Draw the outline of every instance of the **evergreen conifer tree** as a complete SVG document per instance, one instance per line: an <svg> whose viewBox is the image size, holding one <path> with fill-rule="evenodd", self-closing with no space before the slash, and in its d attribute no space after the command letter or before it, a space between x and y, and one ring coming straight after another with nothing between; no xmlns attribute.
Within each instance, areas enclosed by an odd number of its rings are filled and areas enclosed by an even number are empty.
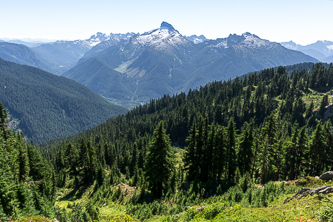
<svg viewBox="0 0 333 222"><path fill-rule="evenodd" d="M193 123L193 124L190 130L189 135L186 140L186 141L188 144L188 146L186 148L186 153L185 151L183 162L184 160L184 165L185 169L188 173L187 180L192 181L194 180L197 173L197 169L196 160L197 156L196 152L197 134L196 124L194 120Z"/></svg>
<svg viewBox="0 0 333 222"><path fill-rule="evenodd" d="M236 142L236 134L235 123L232 118L229 121L227 128L227 142L226 146L227 152L226 156L227 164L227 178L228 180L232 180L234 178L237 165L236 147L235 148Z"/></svg>
<svg viewBox="0 0 333 222"><path fill-rule="evenodd" d="M326 142L324 136L323 130L321 121L320 123L319 121L316 128L311 137L310 144L310 165L311 163L310 171L310 175L319 175L322 173L324 164L326 163L326 159L327 157L325 153Z"/></svg>
<svg viewBox="0 0 333 222"><path fill-rule="evenodd" d="M250 124L247 125L247 126L242 133L240 137L239 145L238 150L238 166L242 177L246 172L250 172L252 164L253 153L254 133L254 120L252 120Z"/></svg>
<svg viewBox="0 0 333 222"><path fill-rule="evenodd" d="M149 145L149 146L146 158L145 167L145 173L146 179L149 184L149 188L156 197L161 197L163 192L167 187L169 179L172 174L174 170L174 156L171 150L169 138L165 131L162 120L154 131L153 137Z"/></svg>
<svg viewBox="0 0 333 222"><path fill-rule="evenodd" d="M217 176L217 179L221 179L223 173L226 168L226 138L225 131L223 126L219 126L217 130L216 135L215 142L216 140L216 146L214 146L214 153L212 161L213 167L213 176Z"/></svg>
<svg viewBox="0 0 333 222"><path fill-rule="evenodd" d="M326 109L325 107L329 104L328 99L328 95L324 95L319 109L318 112L318 113L321 117L322 119L324 115L324 114L326 110Z"/></svg>

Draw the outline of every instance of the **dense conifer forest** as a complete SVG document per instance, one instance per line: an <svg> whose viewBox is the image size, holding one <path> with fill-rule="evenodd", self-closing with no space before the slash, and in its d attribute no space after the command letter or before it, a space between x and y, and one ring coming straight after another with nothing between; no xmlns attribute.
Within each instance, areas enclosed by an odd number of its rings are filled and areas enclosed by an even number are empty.
<svg viewBox="0 0 333 222"><path fill-rule="evenodd" d="M52 207L48 215L62 221L82 221L99 220L103 221L156 220L157 217L163 221L189 221L197 216L203 220L213 220L216 216L223 222L222 212L226 210L255 207L264 208L282 195L297 191L297 187L271 182L300 179L309 176L318 176L328 170L332 170L333 144L333 133L331 124L332 110L333 65L316 64L305 64L267 69L223 82L213 82L203 87L173 96L166 95L145 105L138 106L129 112L75 136L46 143L38 148L42 155L38 154L44 170L37 172L43 175L36 179L32 166L22 171L26 176L20 175L20 150L36 150L32 144L26 144L20 135L8 131L3 122L2 143L21 144L10 148L2 145L2 154L16 164L5 165L19 170L3 171L0 176L6 177L9 185L17 187L15 199L20 203L19 188L32 189L42 197L52 206L55 201L74 201L74 205L70 204L71 213L63 209ZM100 209L120 207L126 215L107 218L100 213ZM185 212L186 206L207 205L203 211L190 208ZM2 203L3 215L11 216L15 210L7 210ZM34 213L47 215L37 204ZM67 193L59 198L55 198L55 193L61 191ZM43 181L43 183L21 183L25 181ZM22 215L27 211L22 207L18 207ZM84 200L82 205L74 200ZM254 218L244 221L259 221ZM323 219L326 211L320 214ZM90 195L84 197L88 190ZM39 203L35 197L35 204Z"/></svg>
<svg viewBox="0 0 333 222"><path fill-rule="evenodd" d="M127 112L128 110L122 107L112 104L104 98L85 87L71 80L61 77L52 74L30 66L22 65L0 59L0 100L7 110L11 118L12 122L11 126L16 125L24 134L27 138L35 143L39 143L60 137L65 137L82 132L86 129L94 127L108 119Z"/></svg>
<svg viewBox="0 0 333 222"><path fill-rule="evenodd" d="M314 65L310 72L305 69L287 74L285 67L279 67L275 70L270 69L225 82L214 82L203 87L198 90L190 90L187 94L183 93L171 97L167 95L157 100L152 100L149 104L135 108L127 114L109 120L104 124L56 144L43 149L43 153L54 165L57 172L64 177L67 170L66 158L73 164L74 157L68 157L68 153L73 149L82 158L85 152L95 153L89 157L94 158L93 164L99 165L105 169L110 168L116 168L128 178L132 178L137 171L145 172L145 161L154 130L160 121L164 121L164 126L173 146L184 148L184 167L176 170L182 170L187 181L192 181L197 177L201 182L224 180L232 181L238 172L241 176L248 172L261 183L265 183L271 180L290 179L310 174L317 175L331 167L330 158L331 128L330 121L324 114L331 100L331 96L327 94L333 86L333 67L332 63L327 69L323 64L319 63ZM93 177L88 181L93 181L95 175L89 174ZM326 146L328 150L321 150ZM304 158L310 160L305 163Z"/></svg>
<svg viewBox="0 0 333 222"><path fill-rule="evenodd" d="M33 143L26 142L23 134L18 132L12 132L7 126L8 119L7 112L0 102L0 192L0 221L10 221L20 219L26 217L38 215L50 218L59 218L59 221L65 221L70 219L73 221L78 220L75 218L82 218L86 221L92 220L85 209L80 205L74 206L75 212L72 214L68 214L61 209L54 206L56 198L57 183L56 174L51 163L44 158ZM65 220L60 219L65 217Z"/></svg>

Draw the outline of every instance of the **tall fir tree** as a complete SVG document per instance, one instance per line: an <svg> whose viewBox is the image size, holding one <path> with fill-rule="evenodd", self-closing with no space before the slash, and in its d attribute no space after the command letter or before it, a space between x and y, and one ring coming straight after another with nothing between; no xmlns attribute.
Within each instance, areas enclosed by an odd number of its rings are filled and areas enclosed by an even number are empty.
<svg viewBox="0 0 333 222"><path fill-rule="evenodd" d="M188 173L186 174L188 175L187 178L188 181L192 181L194 180L197 173L197 165L196 161L197 157L196 151L197 139L197 133L196 124L194 120L193 123L193 124L190 130L189 135L186 140L186 141L188 144L188 145L185 150L186 150L183 160L185 169Z"/></svg>
<svg viewBox="0 0 333 222"><path fill-rule="evenodd" d="M326 162L325 150L326 144L323 131L322 123L320 122L319 121L316 128L311 137L310 144L310 156L309 154L310 160L310 175L319 175L323 172L323 167Z"/></svg>
<svg viewBox="0 0 333 222"><path fill-rule="evenodd" d="M242 177L246 172L250 172L251 170L252 163L253 159L253 153L254 133L254 120L252 120L250 124L248 124L240 136L238 150L238 166Z"/></svg>
<svg viewBox="0 0 333 222"><path fill-rule="evenodd" d="M172 152L170 145L170 140L168 136L165 131L163 121L160 121L157 127L154 131L152 139L149 146L146 158L145 167L145 174L146 180L149 184L149 188L156 197L161 197L163 192L166 191L170 177L174 171L174 155Z"/></svg>
<svg viewBox="0 0 333 222"><path fill-rule="evenodd" d="M219 126L216 133L215 138L216 136L215 140L214 153L212 161L213 163L213 176L216 176L218 180L222 178L223 173L225 169L226 157L226 135L225 130L223 126Z"/></svg>
<svg viewBox="0 0 333 222"><path fill-rule="evenodd" d="M231 118L229 121L227 128L227 142L226 147L227 151L226 155L227 167L227 179L229 180L233 180L235 175L236 167L237 169L236 142L236 134L235 123L233 119Z"/></svg>
<svg viewBox="0 0 333 222"><path fill-rule="evenodd" d="M328 96L329 95L324 95L322 100L321 103L320 107L318 111L318 113L322 119L324 116L324 114L326 110L326 106L329 105Z"/></svg>

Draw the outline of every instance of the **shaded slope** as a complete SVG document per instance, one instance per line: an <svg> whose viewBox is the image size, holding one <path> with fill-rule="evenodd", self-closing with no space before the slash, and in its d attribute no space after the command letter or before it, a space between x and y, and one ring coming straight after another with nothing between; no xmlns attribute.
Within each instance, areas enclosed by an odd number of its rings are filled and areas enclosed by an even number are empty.
<svg viewBox="0 0 333 222"><path fill-rule="evenodd" d="M212 59L211 64L199 67L191 76L182 91L186 91L192 88L198 87L214 80L227 80L246 73L264 69L268 67L276 67L280 65L290 65L305 62L316 62L317 60L300 52L287 49L278 44L273 45L269 48L264 47L258 48L254 50L248 47L246 47L237 44L230 47L216 60Z"/></svg>
<svg viewBox="0 0 333 222"><path fill-rule="evenodd" d="M24 45L5 42L0 42L0 58L9 61L24 65L28 65L36 67L44 70L48 70L48 67L38 59L34 52L28 47Z"/></svg>
<svg viewBox="0 0 333 222"><path fill-rule="evenodd" d="M27 137L37 143L63 136L69 136L99 124L108 119L117 115L126 113L126 109L122 107L111 104L105 99L83 86L73 81L63 77L59 77L54 75L32 67L19 65L14 63L8 62L0 59L0 77L2 81L0 83L0 99L4 105L9 111L13 117L20 120L18 127L22 130Z"/></svg>
<svg viewBox="0 0 333 222"><path fill-rule="evenodd" d="M43 44L37 47L31 49L37 54L38 58L50 67L53 73L59 75L66 71L75 65L79 58L86 52L90 49L90 45L83 41L58 41L51 43Z"/></svg>
<svg viewBox="0 0 333 222"><path fill-rule="evenodd" d="M135 85L134 81L128 78L122 74L112 69L111 66L99 58L91 58L85 62L80 64L76 66L66 73L66 77L73 79L82 84L86 86L96 92L104 96L112 101L122 101L121 105L131 103L132 96L135 89Z"/></svg>

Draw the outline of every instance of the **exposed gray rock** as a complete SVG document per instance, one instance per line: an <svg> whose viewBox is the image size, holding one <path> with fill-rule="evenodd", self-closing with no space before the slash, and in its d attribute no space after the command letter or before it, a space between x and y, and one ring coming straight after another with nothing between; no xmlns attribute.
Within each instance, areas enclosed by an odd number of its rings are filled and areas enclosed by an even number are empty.
<svg viewBox="0 0 333 222"><path fill-rule="evenodd" d="M320 179L325 180L332 180L333 178L333 171L328 171L326 172L320 176Z"/></svg>
<svg viewBox="0 0 333 222"><path fill-rule="evenodd" d="M327 109L324 114L323 121L324 122L329 119L329 118L333 116L333 104L330 104L324 108L328 108Z"/></svg>
<svg viewBox="0 0 333 222"><path fill-rule="evenodd" d="M203 207L199 207L198 206L197 211L202 211L207 207L205 206L201 206Z"/></svg>
<svg viewBox="0 0 333 222"><path fill-rule="evenodd" d="M198 206L194 206L190 207L192 206L187 206L186 208L185 206L185 211L187 211L187 210L192 208L195 207L197 211L202 211L207 207L205 206L200 206L202 207Z"/></svg>
<svg viewBox="0 0 333 222"><path fill-rule="evenodd" d="M302 199L300 198L305 197L308 195L314 196L312 195L316 194L324 194L333 193L333 188L329 186L322 186L324 187L314 188L303 188L296 193L295 195L291 197L287 197L283 202L284 205L288 200L297 199Z"/></svg>

